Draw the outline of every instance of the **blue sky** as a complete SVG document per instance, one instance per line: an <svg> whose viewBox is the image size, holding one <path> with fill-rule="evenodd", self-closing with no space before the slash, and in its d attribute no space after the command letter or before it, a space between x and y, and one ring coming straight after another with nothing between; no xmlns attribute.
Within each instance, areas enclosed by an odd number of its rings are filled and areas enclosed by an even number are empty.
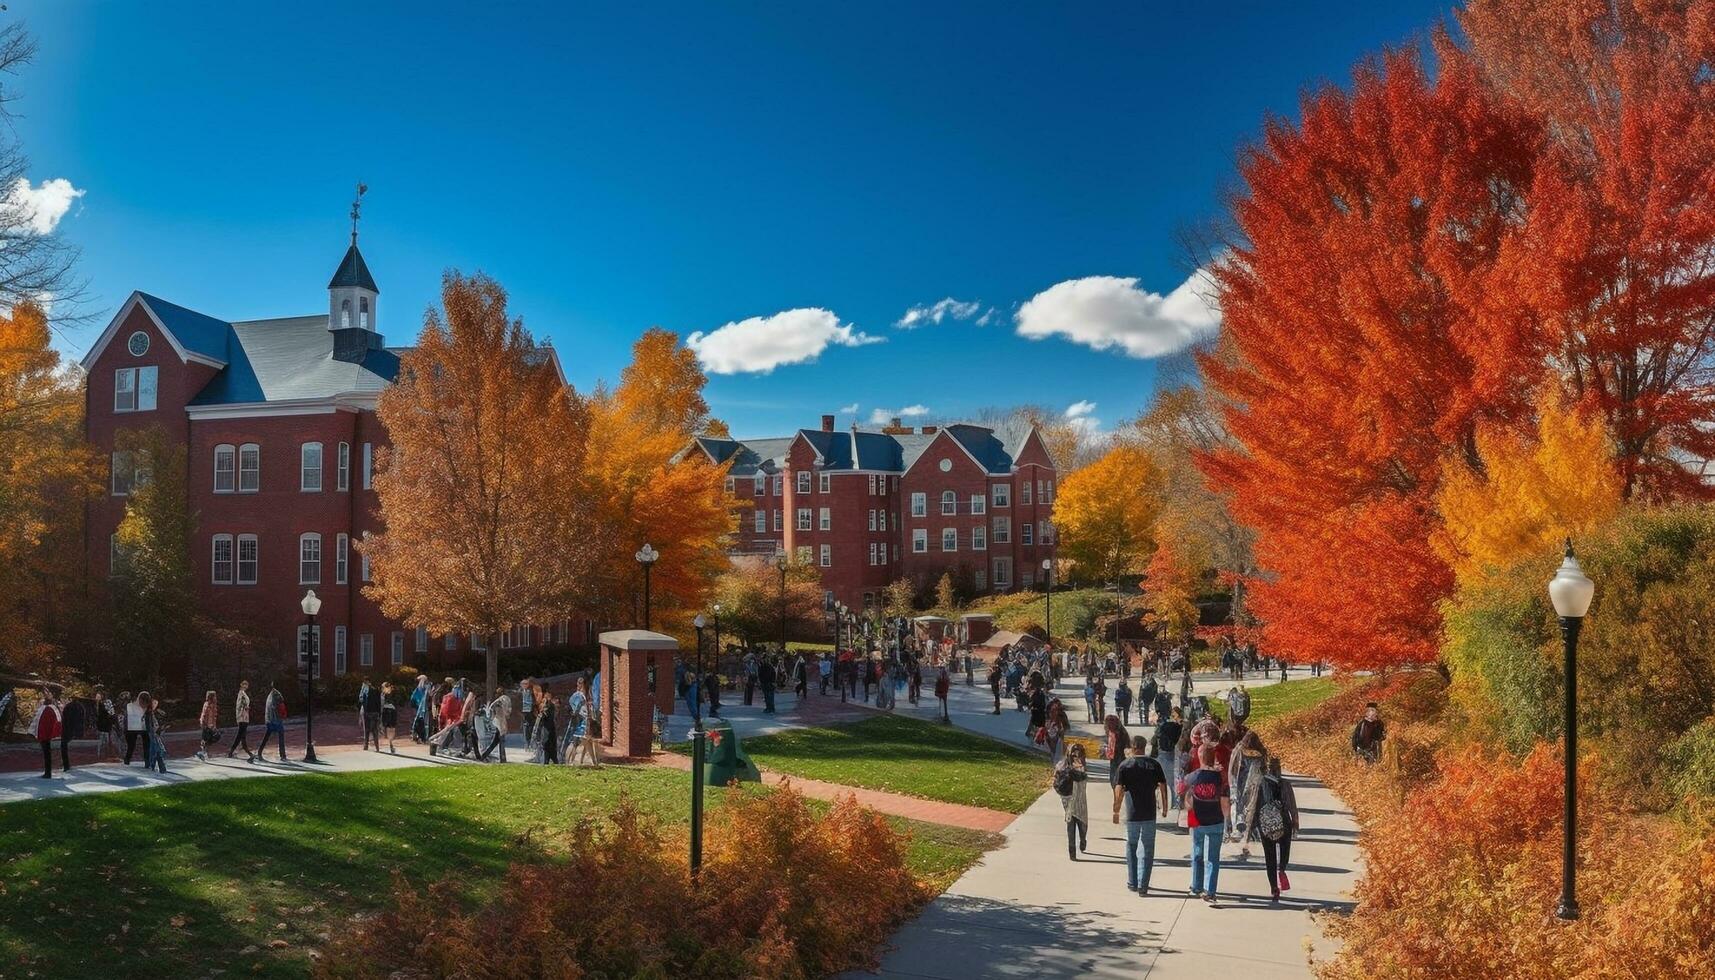
<svg viewBox="0 0 1715 980"><path fill-rule="evenodd" d="M61 178L77 191L57 229L80 246L94 322L71 333L67 346L86 346L133 288L231 320L315 312L346 241L348 200L358 177L369 183L361 245L382 290L378 323L394 344L410 341L446 267L486 271L503 281L529 328L553 340L577 386L616 377L638 332L654 324L693 336L712 374L708 399L739 435L779 434L855 404L858 420L916 405L943 419L992 405L1096 403L1089 415L1111 425L1139 411L1153 387L1157 354L1214 325L1185 282L1194 271L1177 234L1216 215L1237 151L1270 112L1291 114L1304 85L1341 80L1364 53L1421 38L1446 3L811 4L229 3L11 0L6 18L24 17L42 49L22 80L17 128L38 183ZM910 309L944 301L939 322L925 312L914 330L896 326Z"/></svg>

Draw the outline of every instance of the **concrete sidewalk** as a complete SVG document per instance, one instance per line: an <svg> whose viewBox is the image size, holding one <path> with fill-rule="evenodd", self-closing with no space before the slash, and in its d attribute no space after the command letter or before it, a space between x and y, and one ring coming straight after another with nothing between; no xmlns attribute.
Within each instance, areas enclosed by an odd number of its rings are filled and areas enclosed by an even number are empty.
<svg viewBox="0 0 1715 980"><path fill-rule="evenodd" d="M1141 897L1125 889L1123 825L1112 824L1105 768L1091 767L1089 851L1069 861L1062 805L1050 790L1006 830L1007 844L986 856L893 937L878 972L885 977L962 979L980 977L1077 978L1196 977L1310 977L1306 945L1313 945L1319 960L1334 952L1310 916L1318 909L1349 909L1348 893L1358 877L1357 828L1351 812L1317 781L1292 775L1301 815L1301 831L1292 848L1291 886L1278 904L1271 903L1259 844L1248 861L1238 861L1236 845L1223 846L1217 909L1188 896L1190 837L1165 820L1158 826L1151 895ZM1024 717L1004 701L1001 715L994 715L987 687L965 688L960 677L949 697L954 725L1025 746ZM1101 726L1083 722L1082 682L1069 681L1059 691L1081 733L1096 734ZM898 712L933 719L939 710L932 696L913 709L901 698ZM1224 691L1232 682L1213 676L1197 679L1198 693Z"/></svg>

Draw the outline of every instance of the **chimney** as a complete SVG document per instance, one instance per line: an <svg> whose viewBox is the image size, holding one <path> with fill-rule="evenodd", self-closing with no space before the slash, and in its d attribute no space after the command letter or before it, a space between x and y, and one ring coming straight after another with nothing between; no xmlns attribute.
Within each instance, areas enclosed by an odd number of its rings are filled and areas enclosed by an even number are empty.
<svg viewBox="0 0 1715 980"><path fill-rule="evenodd" d="M835 416L831 414L825 414L821 416L821 430L825 432L831 432L835 431Z"/></svg>
<svg viewBox="0 0 1715 980"><path fill-rule="evenodd" d="M938 429L937 426L930 425L926 425L921 428L922 434L926 435L935 433Z"/></svg>
<svg viewBox="0 0 1715 980"><path fill-rule="evenodd" d="M906 426L902 426L900 417L892 417L890 423L882 431L888 435L905 435L913 433L913 428Z"/></svg>

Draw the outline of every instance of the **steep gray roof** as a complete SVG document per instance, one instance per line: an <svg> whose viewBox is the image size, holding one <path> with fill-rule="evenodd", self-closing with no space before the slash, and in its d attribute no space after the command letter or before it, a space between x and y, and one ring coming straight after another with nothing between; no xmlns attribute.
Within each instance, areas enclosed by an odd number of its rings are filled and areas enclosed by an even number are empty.
<svg viewBox="0 0 1715 980"><path fill-rule="evenodd" d="M333 337L326 314L231 323L234 354L227 365L191 402L192 406L326 398L344 394L378 393L398 375L399 349L371 349L358 364L333 359Z"/></svg>
<svg viewBox="0 0 1715 980"><path fill-rule="evenodd" d="M935 440L940 433L890 433L860 430L801 429L792 437L740 440L723 437L701 436L695 441L718 463L731 459L733 476L751 475L759 468L772 472L779 472L792 442L803 437L821 456L821 469L902 472L910 468ZM957 423L941 429L958 442L991 474L1009 473L1031 430L1027 423L1010 423L997 429L966 423Z"/></svg>

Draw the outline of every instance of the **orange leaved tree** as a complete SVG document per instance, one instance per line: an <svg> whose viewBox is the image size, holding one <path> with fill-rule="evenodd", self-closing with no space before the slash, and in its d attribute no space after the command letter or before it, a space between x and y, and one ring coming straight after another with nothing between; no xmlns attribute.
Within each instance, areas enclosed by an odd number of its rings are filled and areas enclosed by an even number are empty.
<svg viewBox="0 0 1715 980"><path fill-rule="evenodd" d="M1241 236L1214 269L1225 326L1219 349L1199 359L1235 442L1200 457L1216 489L1229 494L1235 517L1256 531L1255 557L1263 572L1251 597L1251 610L1265 625L1266 643L1291 658L1367 667L1434 660L1439 626L1437 604L1452 588L1452 574L1431 548L1435 490L1448 448L1472 457L1478 420L1511 417L1528 408L1530 368L1480 374L1477 360L1519 347L1520 319L1497 307L1495 258L1530 180L1537 126L1499 103L1453 52L1431 80L1411 53L1401 53L1357 70L1350 92L1328 87L1305 98L1300 123L1271 122L1260 143L1241 157L1242 193L1230 205Z"/></svg>
<svg viewBox="0 0 1715 980"><path fill-rule="evenodd" d="M592 572L597 588L592 612L610 619L620 619L641 586L635 552L649 542L661 556L652 568L651 599L659 624L681 628L727 566L724 544L735 526L735 501L724 489L726 466L715 466L701 453L680 454L696 434L726 430L710 417L702 392L707 381L690 350L670 331L652 327L633 346L633 359L614 390L598 388L588 401L591 413L589 474L602 523L608 531Z"/></svg>
<svg viewBox="0 0 1715 980"><path fill-rule="evenodd" d="M579 592L601 539L591 503L585 460L589 412L561 375L552 353L534 342L520 320L508 318L505 290L490 277L449 272L442 279L442 314L430 309L416 348L402 357L398 379L380 395L377 413L392 443L378 458L375 485L385 530L361 545L371 560L373 583L364 589L389 616L439 634L470 633L487 638L486 689L496 691L500 633L514 626L554 621L579 605Z"/></svg>
<svg viewBox="0 0 1715 980"><path fill-rule="evenodd" d="M1709 96L1711 63L1715 58L1715 4L1705 0L1569 3L1562 0L1472 0L1457 16L1485 83L1532 114L1543 135L1533 180L1523 201L1524 216L1499 254L1510 287L1500 292L1535 329L1526 336L1530 355L1566 365L1575 399L1600 408L1614 441L1624 497L1709 499L1715 488L1683 465L1683 459L1715 457L1715 266L1715 181L1710 180L1710 161L1715 159L1715 101ZM1491 374L1512 371L1511 352L1496 348Z"/></svg>

